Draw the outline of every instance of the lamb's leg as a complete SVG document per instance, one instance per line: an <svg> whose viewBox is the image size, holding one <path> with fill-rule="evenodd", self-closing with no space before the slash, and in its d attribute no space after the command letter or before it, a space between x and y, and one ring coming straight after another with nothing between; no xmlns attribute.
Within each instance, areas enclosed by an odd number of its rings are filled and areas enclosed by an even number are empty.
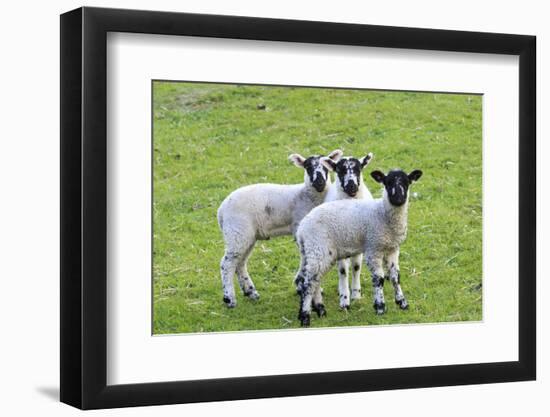
<svg viewBox="0 0 550 417"><path fill-rule="evenodd" d="M258 300L260 296L256 289L254 284L248 273L247 269L247 265L248 259L253 249L255 242L252 242L249 247L246 251L242 259L237 266L236 271L240 287L244 295L249 298L253 300Z"/></svg>
<svg viewBox="0 0 550 417"><path fill-rule="evenodd" d="M310 320L312 307L321 316L326 314L322 301L322 289L320 285L321 279L334 263L332 252L328 249L323 247L315 247L308 252L304 245L304 241L300 241L299 245L301 256L301 267L296 277L295 282L301 283L300 300L300 305L298 319L303 327L310 325Z"/></svg>
<svg viewBox="0 0 550 417"><path fill-rule="evenodd" d="M324 304L323 305L322 289L319 283L316 287L312 300L312 309L317 313L318 317L322 317L326 316L326 312Z"/></svg>
<svg viewBox="0 0 550 417"><path fill-rule="evenodd" d="M352 277L351 290L351 301L356 300L361 298L361 283L360 278L361 270L361 266L363 259L363 255L359 254L351 258Z"/></svg>
<svg viewBox="0 0 550 417"><path fill-rule="evenodd" d="M339 288L339 302L340 308L345 309L349 309L350 305L350 291L349 287L348 274L350 262L349 258L338 260L338 264Z"/></svg>
<svg viewBox="0 0 550 417"><path fill-rule="evenodd" d="M234 288L233 279L239 259L239 254L231 251L227 249L221 261L220 266L222 283L223 291L223 300L227 307L231 308L235 307L237 303Z"/></svg>
<svg viewBox="0 0 550 417"><path fill-rule="evenodd" d="M248 276L246 269L246 260L256 241L255 234L255 230L246 222L234 222L226 226L222 231L225 243L225 254L221 261L220 265L223 291L223 300L229 308L235 307L237 303L234 288L233 277L236 271L240 268L240 274L244 273ZM242 265L245 265L243 272Z"/></svg>
<svg viewBox="0 0 550 417"><path fill-rule="evenodd" d="M304 245L305 245L304 240L302 239L296 242L300 252L300 266L298 271L294 280L294 286L295 284L297 294L301 296L305 280L305 276L307 275L307 267L308 263L307 256Z"/></svg>
<svg viewBox="0 0 550 417"><path fill-rule="evenodd" d="M300 267L296 275L294 280L294 284L296 289L296 292L299 296L302 292L302 286L303 288L305 270L304 255L301 255Z"/></svg>
<svg viewBox="0 0 550 417"><path fill-rule="evenodd" d="M318 278L316 275L311 275L306 272L305 276L303 276L303 282L301 287L300 298L300 307L299 311L298 318L302 327L307 327L310 325L310 321L312 305L313 295L315 291Z"/></svg>
<svg viewBox="0 0 550 417"><path fill-rule="evenodd" d="M395 301L398 306L402 309L408 309L409 305L404 295L400 285L399 253L398 249L387 256L387 266L389 273L389 277L394 289Z"/></svg>
<svg viewBox="0 0 550 417"><path fill-rule="evenodd" d="M322 302L322 298L321 279L333 264L325 256L313 263L309 258L303 275L304 279L300 296L300 309L298 317L303 327L309 326L312 307L317 312L320 317L326 315L326 311Z"/></svg>
<svg viewBox="0 0 550 417"><path fill-rule="evenodd" d="M383 256L380 254L373 254L365 256L365 261L370 272L371 273L373 289L373 297L374 301L373 306L376 314L380 315L385 313L386 309L383 289L384 283Z"/></svg>

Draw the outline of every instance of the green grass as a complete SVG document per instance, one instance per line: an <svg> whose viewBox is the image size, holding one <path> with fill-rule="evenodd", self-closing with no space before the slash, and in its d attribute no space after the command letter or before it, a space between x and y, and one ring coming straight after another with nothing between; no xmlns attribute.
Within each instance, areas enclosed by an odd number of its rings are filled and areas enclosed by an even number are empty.
<svg viewBox="0 0 550 417"><path fill-rule="evenodd" d="M297 328L298 298L292 283L300 256L290 236L257 242L248 269L262 298L257 302L244 299L237 285L238 305L232 310L223 305L219 264L224 248L216 217L217 207L231 191L248 184L266 182L291 184L303 182L303 172L287 162L287 156L295 151L303 155L324 154L341 147L346 155L363 156L370 151L375 155L365 174L366 184L377 198L381 188L367 175L374 169L387 170L394 167L423 170L424 176L411 189L418 194L410 203L408 238L401 248L400 263L403 289L410 303L409 311L402 311L394 304L392 286L386 285L387 315L374 315L366 267L362 270L363 299L353 303L349 312L338 309L337 274L335 268L322 280L328 316L322 319L312 318L312 327L467 321L482 319L482 96L423 93L160 82L154 82L153 123L154 193L153 317L155 334Z"/></svg>

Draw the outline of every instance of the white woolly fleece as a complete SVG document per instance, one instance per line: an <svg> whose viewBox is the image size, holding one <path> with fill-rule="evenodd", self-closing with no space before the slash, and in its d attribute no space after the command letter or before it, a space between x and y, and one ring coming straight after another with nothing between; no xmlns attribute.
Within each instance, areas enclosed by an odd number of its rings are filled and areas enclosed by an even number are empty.
<svg viewBox="0 0 550 417"><path fill-rule="evenodd" d="M406 237L408 201L401 207L391 206L385 191L383 197L375 200L363 200L351 199L328 202L312 210L302 221L296 233L297 241L307 256L308 268L319 262L316 273L327 270L326 265L338 260L363 253L377 254L397 249Z"/></svg>

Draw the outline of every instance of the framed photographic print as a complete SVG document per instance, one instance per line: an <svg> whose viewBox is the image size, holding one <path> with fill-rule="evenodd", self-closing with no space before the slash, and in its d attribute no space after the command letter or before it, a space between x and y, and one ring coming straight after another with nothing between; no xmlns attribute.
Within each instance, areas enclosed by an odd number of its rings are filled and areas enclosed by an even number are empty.
<svg viewBox="0 0 550 417"><path fill-rule="evenodd" d="M535 37L530 36L242 17L92 8L85 7L61 15L61 401L85 409L518 381L536 379Z"/></svg>

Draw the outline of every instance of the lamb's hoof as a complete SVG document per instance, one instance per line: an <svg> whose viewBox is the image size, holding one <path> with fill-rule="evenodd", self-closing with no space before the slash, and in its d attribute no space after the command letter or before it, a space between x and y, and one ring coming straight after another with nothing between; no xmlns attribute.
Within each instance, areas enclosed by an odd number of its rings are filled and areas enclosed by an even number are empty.
<svg viewBox="0 0 550 417"><path fill-rule="evenodd" d="M354 289L351 293L351 300L354 301L362 298L361 290Z"/></svg>
<svg viewBox="0 0 550 417"><path fill-rule="evenodd" d="M375 312L377 315L381 315L385 314L387 310L386 307L385 303L375 303L373 307L374 307Z"/></svg>
<svg viewBox="0 0 550 417"><path fill-rule="evenodd" d="M232 299L226 296L223 297L223 302L225 303L226 307L230 308L234 308L236 305L237 304L235 299L232 300Z"/></svg>
<svg viewBox="0 0 550 417"><path fill-rule="evenodd" d="M258 290L252 289L247 292L243 294L251 300L255 301L259 300L260 296L259 292L257 291Z"/></svg>
<svg viewBox="0 0 550 417"><path fill-rule="evenodd" d="M309 327L310 325L310 314L301 311L298 316L298 320L299 320L302 327Z"/></svg>
<svg viewBox="0 0 550 417"><path fill-rule="evenodd" d="M399 300L395 300L396 304L398 305L400 309L405 310L407 310L409 307L408 303L404 297L403 299Z"/></svg>
<svg viewBox="0 0 550 417"><path fill-rule="evenodd" d="M317 314L319 318L321 317L325 317L326 315L326 311L325 307L322 303L311 306L313 309Z"/></svg>
<svg viewBox="0 0 550 417"><path fill-rule="evenodd" d="M342 296L340 296L340 301L339 305L342 310L349 310L350 306L350 302L348 298L348 296L344 295Z"/></svg>

